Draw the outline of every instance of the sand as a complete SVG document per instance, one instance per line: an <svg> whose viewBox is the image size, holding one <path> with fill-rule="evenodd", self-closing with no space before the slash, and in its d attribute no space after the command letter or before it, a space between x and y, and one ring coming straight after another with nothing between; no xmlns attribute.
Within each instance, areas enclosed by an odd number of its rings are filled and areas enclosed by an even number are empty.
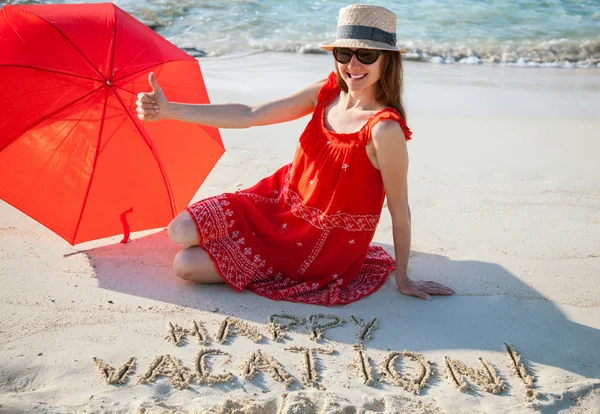
<svg viewBox="0 0 600 414"><path fill-rule="evenodd" d="M434 279L455 288L456 295L427 301L399 295L392 276L376 294L344 307L327 308L267 300L248 292L237 293L226 286L199 286L177 279L170 267L178 247L170 243L163 228L134 234L128 245L119 244L120 236L73 246L3 202L0 208L0 412L71 413L188 412L219 413L532 412L598 412L600 408L600 179L599 70L587 70L449 66L409 62L405 69L407 118L411 129L409 187L413 226L409 275L415 279ZM328 74L333 66L329 57L286 54L261 54L227 59L201 60L202 68L212 101L257 103L284 95ZM249 186L291 160L300 134L308 118L285 124L242 130L221 130L227 151L196 195L194 200ZM386 209L373 241L393 254L391 220ZM307 322L317 314L333 315L344 323L325 329L321 338ZM445 370L448 359L459 384ZM272 315L289 315L297 319L276 318ZM336 321L320 318L316 325ZM356 373L355 360L364 365ZM372 380L359 374L364 368Z"/></svg>

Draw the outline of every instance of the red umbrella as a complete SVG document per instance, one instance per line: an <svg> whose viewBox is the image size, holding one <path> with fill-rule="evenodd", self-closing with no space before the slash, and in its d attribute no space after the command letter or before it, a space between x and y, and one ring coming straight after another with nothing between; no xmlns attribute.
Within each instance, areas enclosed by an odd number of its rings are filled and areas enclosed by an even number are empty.
<svg viewBox="0 0 600 414"><path fill-rule="evenodd" d="M149 92L148 73L153 71L168 99L179 102L209 103L198 61L111 3L96 4L80 4L3 6L0 11L0 197L73 244L121 233L125 227L126 239L129 231L163 227L179 212L185 208L224 151L218 129L169 120L143 124L137 117L135 103L138 92Z"/></svg>

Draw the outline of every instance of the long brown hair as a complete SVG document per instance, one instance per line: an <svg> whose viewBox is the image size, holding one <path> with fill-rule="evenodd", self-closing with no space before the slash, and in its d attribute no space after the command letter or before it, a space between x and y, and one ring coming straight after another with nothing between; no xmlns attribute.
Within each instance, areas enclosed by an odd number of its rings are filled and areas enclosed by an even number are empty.
<svg viewBox="0 0 600 414"><path fill-rule="evenodd" d="M382 63L381 75L377 85L378 90L376 96L377 102L387 106L395 108L400 114L402 118L406 121L406 113L402 102L403 82L403 71L401 54L393 51L385 51L382 56L384 60ZM346 93L348 92L347 84L342 80L336 65L337 81L339 88Z"/></svg>

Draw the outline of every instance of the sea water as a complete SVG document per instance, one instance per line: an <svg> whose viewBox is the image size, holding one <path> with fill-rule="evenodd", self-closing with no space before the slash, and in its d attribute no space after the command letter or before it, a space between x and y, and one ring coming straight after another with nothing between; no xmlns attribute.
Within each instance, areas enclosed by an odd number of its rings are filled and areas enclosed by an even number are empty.
<svg viewBox="0 0 600 414"><path fill-rule="evenodd" d="M410 51L403 56L408 60L429 61L438 63L565 67L600 67L600 0L379 0L375 2L362 1L383 6L396 13L398 46ZM208 56L213 57L262 52L326 53L318 46L334 39L339 9L351 3L337 0L115 0L114 3L178 46L199 57ZM11 0L8 4L51 3L65 3L68 1L27 1Z"/></svg>

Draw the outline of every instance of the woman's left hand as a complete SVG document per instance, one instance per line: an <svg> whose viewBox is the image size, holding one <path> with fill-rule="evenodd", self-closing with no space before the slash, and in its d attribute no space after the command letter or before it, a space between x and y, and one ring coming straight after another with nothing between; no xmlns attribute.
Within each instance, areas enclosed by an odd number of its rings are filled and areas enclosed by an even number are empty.
<svg viewBox="0 0 600 414"><path fill-rule="evenodd" d="M426 300L430 300L432 295L450 295L455 294L453 290L439 283L431 281L412 281L411 279L407 279L401 282L397 281L398 289L402 294L419 297Z"/></svg>

